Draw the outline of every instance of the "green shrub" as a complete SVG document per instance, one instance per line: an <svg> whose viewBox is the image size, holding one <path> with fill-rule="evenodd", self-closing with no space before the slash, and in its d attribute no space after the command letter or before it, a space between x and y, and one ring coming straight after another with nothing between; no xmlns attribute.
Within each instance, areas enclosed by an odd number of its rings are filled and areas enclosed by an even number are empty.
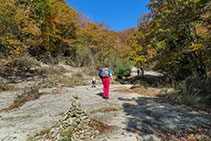
<svg viewBox="0 0 211 141"><path fill-rule="evenodd" d="M122 78L124 76L129 76L131 72L132 66L129 60L125 59L121 59L123 60L120 60L119 65L118 63L115 69L114 68L114 73L118 78Z"/></svg>
<svg viewBox="0 0 211 141"><path fill-rule="evenodd" d="M41 93L39 93L39 89L36 87L31 87L30 90L24 91L24 93L21 93L23 94L17 96L17 97L14 101L15 104L21 104L27 101L32 100L38 99L40 97Z"/></svg>
<svg viewBox="0 0 211 141"><path fill-rule="evenodd" d="M119 56L117 52L112 52L109 57L106 61L107 64L110 64L110 68L113 69L115 69L118 65L120 61Z"/></svg>
<svg viewBox="0 0 211 141"><path fill-rule="evenodd" d="M31 87L29 90L25 90L22 94L18 95L17 96L15 100L14 99L13 104L8 107L9 108L2 109L2 111L7 110L9 110L20 107L23 105L24 105L25 102L37 99L44 93L39 93L39 89L38 88L34 86L35 87Z"/></svg>
<svg viewBox="0 0 211 141"><path fill-rule="evenodd" d="M9 90L9 87L7 83L0 82L0 93L1 91L5 91Z"/></svg>

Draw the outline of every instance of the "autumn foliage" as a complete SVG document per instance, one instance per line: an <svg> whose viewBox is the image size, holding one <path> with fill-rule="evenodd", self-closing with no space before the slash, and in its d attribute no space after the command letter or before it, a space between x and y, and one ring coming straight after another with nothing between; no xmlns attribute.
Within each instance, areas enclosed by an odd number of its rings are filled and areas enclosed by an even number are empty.
<svg viewBox="0 0 211 141"><path fill-rule="evenodd" d="M147 6L150 12L145 14L138 18L138 26L133 28L124 30L118 33L114 31L109 30L109 26L104 23L94 23L87 19L83 14L79 14L74 8L66 4L65 0L0 0L0 57L32 56L46 63L58 62L58 56L65 57L67 63L73 66L88 66L99 65L111 60L112 54L116 53L118 58L127 58L137 67L147 64L156 70L161 71L179 80L196 73L201 76L206 77L211 66L210 29L210 4L209 0L155 0L151 0Z"/></svg>
<svg viewBox="0 0 211 141"><path fill-rule="evenodd" d="M172 0L151 0L148 6L150 12L146 14L142 14L142 17L139 18L139 32L137 33L140 40L136 40L144 47L147 47L149 62L156 62L155 69L160 70L169 74L173 76L178 79L183 79L186 77L191 75L196 72L200 76L207 76L207 72L210 67L210 63L211 49L209 22L210 16L210 4L208 0L187 0L189 1L181 0L176 1ZM150 50L151 54L149 54Z"/></svg>
<svg viewBox="0 0 211 141"><path fill-rule="evenodd" d="M95 64L97 59L97 62L102 62L108 57L109 53L116 49L115 48L116 32L110 31L108 26L103 23L93 23L88 20L84 15L80 14L73 8L66 4L67 3L63 0L0 0L0 55L3 56L12 56L10 57L28 55L33 56L39 60L43 61L48 64L49 59L56 58L59 56L68 57L73 66L73 64L77 66L90 65Z"/></svg>

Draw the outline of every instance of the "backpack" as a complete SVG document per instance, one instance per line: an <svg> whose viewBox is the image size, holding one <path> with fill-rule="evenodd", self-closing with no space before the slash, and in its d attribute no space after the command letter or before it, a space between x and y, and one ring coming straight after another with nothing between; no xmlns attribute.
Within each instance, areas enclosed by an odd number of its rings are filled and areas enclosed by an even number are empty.
<svg viewBox="0 0 211 141"><path fill-rule="evenodd" d="M103 70L101 68L98 73L98 75L101 79L102 78L103 72Z"/></svg>
<svg viewBox="0 0 211 141"><path fill-rule="evenodd" d="M109 73L108 68L103 68L102 71L102 77L105 78L109 77Z"/></svg>

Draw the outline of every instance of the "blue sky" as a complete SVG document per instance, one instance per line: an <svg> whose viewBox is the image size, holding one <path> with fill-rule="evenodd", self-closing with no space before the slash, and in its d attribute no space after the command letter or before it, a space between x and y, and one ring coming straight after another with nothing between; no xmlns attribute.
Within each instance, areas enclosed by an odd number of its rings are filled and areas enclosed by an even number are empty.
<svg viewBox="0 0 211 141"><path fill-rule="evenodd" d="M121 30L137 26L138 22L137 20L139 16L143 13L149 12L146 6L149 2L149 0L67 0L67 3L73 8L77 8L77 12L85 14L92 22L98 22L100 23L102 21L106 23L104 24L108 24L111 30L121 31Z"/></svg>

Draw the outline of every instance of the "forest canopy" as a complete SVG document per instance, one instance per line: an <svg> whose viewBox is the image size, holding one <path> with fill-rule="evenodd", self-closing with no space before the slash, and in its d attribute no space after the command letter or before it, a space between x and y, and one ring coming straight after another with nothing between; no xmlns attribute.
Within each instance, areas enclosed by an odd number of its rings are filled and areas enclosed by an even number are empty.
<svg viewBox="0 0 211 141"><path fill-rule="evenodd" d="M44 60L50 56L52 57L63 56L68 56L73 64L80 66L85 65L91 65L98 62L95 61L96 59L99 62L103 62L115 48L115 41L117 37L116 32L109 30L109 27L102 22L100 23L94 23L88 20L84 15L80 14L73 8L66 4L67 3L63 0L0 0L0 52L1 56L9 56L14 57L25 55L30 55L39 59L44 58ZM49 62L49 59L45 60Z"/></svg>
<svg viewBox="0 0 211 141"><path fill-rule="evenodd" d="M147 6L150 12L145 14L138 18L138 26L118 32L110 30L108 25L102 22L98 23L91 22L85 15L79 13L73 8L67 4L65 0L0 0L0 57L6 57L31 56L46 63L52 62L52 58L55 59L60 56L68 58L67 63L74 66L95 66L116 58L126 58L130 60L134 66L140 67L142 65L147 65L155 70L163 72L178 79L182 79L195 73L206 78L210 69L211 59L210 16L211 2L207 0L151 0Z"/></svg>
<svg viewBox="0 0 211 141"><path fill-rule="evenodd" d="M196 73L200 76L206 77L208 72L210 71L211 57L211 48L210 27L211 16L210 12L211 8L211 2L208 0L150 0L150 2L147 6L150 12L143 15L137 19L139 20L138 31L132 34L127 37L127 45L124 56L129 57L135 64L140 66L141 64L148 63L153 69L164 72L178 79L183 79L195 73Z"/></svg>

